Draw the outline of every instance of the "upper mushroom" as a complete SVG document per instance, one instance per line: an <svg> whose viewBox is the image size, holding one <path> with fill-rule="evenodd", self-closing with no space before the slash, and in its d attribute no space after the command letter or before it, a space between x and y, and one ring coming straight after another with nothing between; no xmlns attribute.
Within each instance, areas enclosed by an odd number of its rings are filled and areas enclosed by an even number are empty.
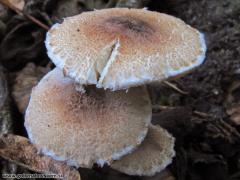
<svg viewBox="0 0 240 180"><path fill-rule="evenodd" d="M173 77L188 71L202 63L204 59L206 49L203 35L195 29L186 24L181 20L172 16L140 9L115 8L83 13L79 15L65 19L63 23L54 25L47 34L46 43L48 54L57 67L62 69L64 73L82 85L95 84L100 88L108 88L113 90L126 89L130 87L163 80L169 77Z"/></svg>

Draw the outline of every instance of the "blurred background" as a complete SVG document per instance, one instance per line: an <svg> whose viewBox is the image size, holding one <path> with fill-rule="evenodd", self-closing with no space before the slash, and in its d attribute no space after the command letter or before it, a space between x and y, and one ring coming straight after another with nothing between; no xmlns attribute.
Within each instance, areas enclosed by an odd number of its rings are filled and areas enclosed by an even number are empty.
<svg viewBox="0 0 240 180"><path fill-rule="evenodd" d="M43 75L50 71L54 66L48 58L44 44L46 32L54 23L62 21L64 17L72 16L87 11L98 9L118 7L143 8L169 14L179 18L204 33L208 49L205 63L189 75L170 82L170 86L165 83L159 86L148 86L153 106L153 123L158 124L167 129L176 139L175 149L177 154L172 163L166 170L152 177L133 177L122 174L107 167L102 169L95 167L91 170L79 169L83 180L240 180L240 174L240 0L67 0L0 0L0 134L11 133L27 137L23 124L24 120L24 113L28 102L32 87L36 85ZM32 172L22 167L0 158L0 173L28 173Z"/></svg>

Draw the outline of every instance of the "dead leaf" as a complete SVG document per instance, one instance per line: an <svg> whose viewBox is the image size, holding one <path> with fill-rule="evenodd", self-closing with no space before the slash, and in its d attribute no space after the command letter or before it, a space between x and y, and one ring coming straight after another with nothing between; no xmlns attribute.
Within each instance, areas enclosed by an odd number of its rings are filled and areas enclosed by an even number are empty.
<svg viewBox="0 0 240 180"><path fill-rule="evenodd" d="M30 97L31 91L32 89L45 74L50 71L50 68L49 67L45 67L37 66L36 65L32 63L28 63L26 66L26 67L16 74L16 78L15 81L12 94L20 112L23 113L24 113L27 107Z"/></svg>
<svg viewBox="0 0 240 180"><path fill-rule="evenodd" d="M232 84L228 90L227 99L226 97L225 105L227 114L231 116L230 117L231 121L238 125L240 125L240 81L236 81L232 83Z"/></svg>
<svg viewBox="0 0 240 180"><path fill-rule="evenodd" d="M0 134L11 133L13 130L13 121L10 108L8 84L7 81L6 72L2 66L0 64Z"/></svg>
<svg viewBox="0 0 240 180"><path fill-rule="evenodd" d="M155 175L151 177L144 177L140 180L176 180L176 179L171 172L172 171L170 171L167 169L163 170L162 172L158 173Z"/></svg>
<svg viewBox="0 0 240 180"><path fill-rule="evenodd" d="M81 180L79 172L75 169L66 165L65 163L54 160L51 158L38 153L37 148L33 145L31 144L27 138L15 135L10 134L0 135L0 156L3 158L36 172L48 174L61 174L64 178L62 179L71 180Z"/></svg>
<svg viewBox="0 0 240 180"><path fill-rule="evenodd" d="M146 7L149 2L151 1L149 0L118 0L116 7L122 7L137 8L141 8Z"/></svg>
<svg viewBox="0 0 240 180"><path fill-rule="evenodd" d="M7 9L4 5L0 4L0 20L4 22L7 22L11 17L11 15L9 11L8 12L8 7Z"/></svg>
<svg viewBox="0 0 240 180"><path fill-rule="evenodd" d="M37 25L30 22L23 17L18 15L15 15L8 21L7 26L7 32L1 42L0 47L0 54L1 58L0 61L3 65L3 66L9 70L14 70L14 71L22 69L28 62L34 62L41 65L46 64L48 60L44 43L45 35L45 31Z"/></svg>
<svg viewBox="0 0 240 180"><path fill-rule="evenodd" d="M79 14L83 12L84 11L88 10L84 3L81 2L81 0L67 0L69 1L63 0L57 0L59 1L53 0L44 0L46 1L40 0L27 0L24 8L24 12L38 18L43 19L50 25L56 22L60 22L64 19L63 18Z"/></svg>
<svg viewBox="0 0 240 180"><path fill-rule="evenodd" d="M6 73L3 67L0 64L0 134L11 133L13 130L13 121L10 110L9 96L8 89L8 84L7 82ZM17 169L17 167L15 164L5 161L0 161L1 166L0 169L0 174L9 173L16 173Z"/></svg>
<svg viewBox="0 0 240 180"><path fill-rule="evenodd" d="M20 10L22 11L24 7L25 3L25 1L23 0L8 0L12 5L16 7Z"/></svg>
<svg viewBox="0 0 240 180"><path fill-rule="evenodd" d="M4 104L5 100L6 101L8 94L7 81L5 76L4 69L1 65L0 68L0 110Z"/></svg>

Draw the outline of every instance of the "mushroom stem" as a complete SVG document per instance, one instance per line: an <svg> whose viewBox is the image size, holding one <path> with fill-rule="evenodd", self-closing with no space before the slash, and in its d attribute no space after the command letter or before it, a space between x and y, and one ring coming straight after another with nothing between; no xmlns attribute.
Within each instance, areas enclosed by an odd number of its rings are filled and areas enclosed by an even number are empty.
<svg viewBox="0 0 240 180"><path fill-rule="evenodd" d="M83 93L87 92L86 91L86 90L83 85L82 85L79 83L74 83L74 84L76 91Z"/></svg>

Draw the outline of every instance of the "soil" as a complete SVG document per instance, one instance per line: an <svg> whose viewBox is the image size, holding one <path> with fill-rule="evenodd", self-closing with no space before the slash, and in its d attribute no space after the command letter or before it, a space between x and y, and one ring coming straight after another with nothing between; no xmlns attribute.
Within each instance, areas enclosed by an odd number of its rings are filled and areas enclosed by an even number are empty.
<svg viewBox="0 0 240 180"><path fill-rule="evenodd" d="M80 169L82 179L96 180L98 179L131 180L158 179L199 180L236 180L240 179L240 123L236 123L232 117L228 113L228 109L240 104L240 12L240 0L168 0L154 1L152 0L145 5L151 10L167 13L182 19L187 23L203 32L205 36L208 50L204 64L188 75L179 79L170 82L188 94L183 94L164 84L160 85L153 85L149 86L149 90L153 105L153 124L159 124L165 128L176 137L176 156L173 162L167 169L168 175L163 177L159 175L150 178L142 177L131 177L114 171L107 167L102 169L96 167L92 170ZM10 74L10 79L14 77L15 72L20 70L25 66L27 62L34 62L38 65L46 65L49 61L46 55L43 43L44 31L38 27L18 16L13 19L6 18L2 21L7 25L4 31L0 29L0 35L2 40L0 61ZM16 109L16 105L12 102L14 119L22 129L23 116ZM30 31L31 36L27 35L30 32L23 32L30 38L27 41L20 38L22 28L26 28ZM35 16L47 22L43 17L41 13L35 13ZM16 133L22 135L26 135L23 130L16 129ZM14 43L12 39L19 37ZM232 88L235 84L239 84L236 88ZM10 86L15 82L12 79ZM55 15L53 19L58 19ZM240 116L240 107L238 116ZM5 32L4 36L1 35ZM34 50L38 47L37 51Z"/></svg>

